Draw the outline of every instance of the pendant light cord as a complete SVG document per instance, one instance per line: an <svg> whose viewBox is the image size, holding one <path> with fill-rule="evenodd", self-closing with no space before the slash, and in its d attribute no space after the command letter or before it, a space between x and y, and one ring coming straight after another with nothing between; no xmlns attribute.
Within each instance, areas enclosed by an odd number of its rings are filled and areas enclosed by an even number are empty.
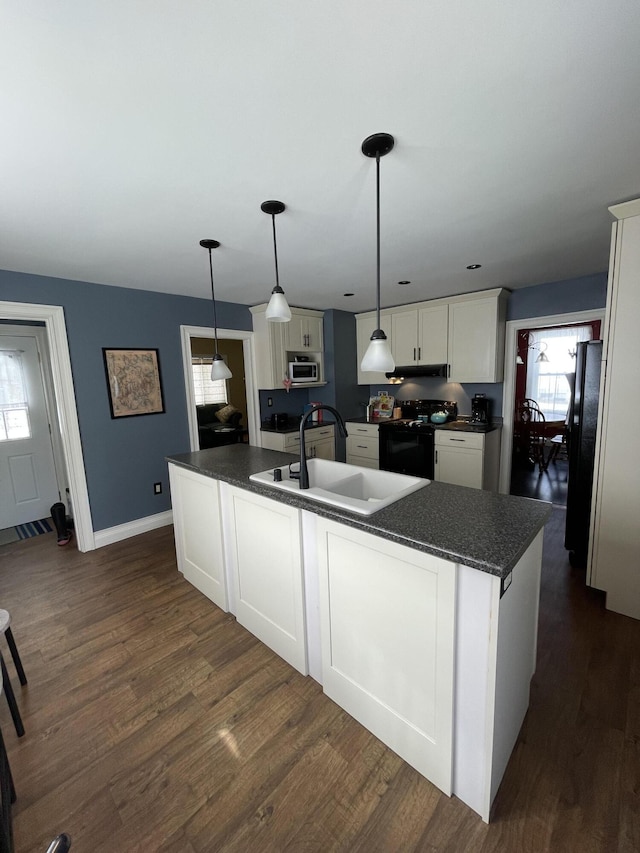
<svg viewBox="0 0 640 853"><path fill-rule="evenodd" d="M380 275L380 156L378 152L376 155L376 200L377 226L376 230L377 252L376 260L377 272L377 296L376 303L377 307L376 312L376 329L380 329L380 296L381 292Z"/></svg>
<svg viewBox="0 0 640 853"><path fill-rule="evenodd" d="M280 288L279 282L278 255L277 254L276 232L275 219L275 214L272 213L272 221L273 237L274 249L275 267L276 287Z"/></svg>
<svg viewBox="0 0 640 853"><path fill-rule="evenodd" d="M217 321L216 306L214 287L213 273L212 260L211 248L209 248L210 273L211 281L212 296L213 306L214 328L215 354L218 355Z"/></svg>

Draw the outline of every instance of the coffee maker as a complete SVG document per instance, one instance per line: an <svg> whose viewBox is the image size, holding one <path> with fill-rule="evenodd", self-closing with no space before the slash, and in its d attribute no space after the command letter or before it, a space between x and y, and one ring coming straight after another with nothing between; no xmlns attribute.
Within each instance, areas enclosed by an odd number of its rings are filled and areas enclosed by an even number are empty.
<svg viewBox="0 0 640 853"><path fill-rule="evenodd" d="M471 422L478 424L489 424L491 419L491 400L487 398L485 394L475 394L471 402Z"/></svg>

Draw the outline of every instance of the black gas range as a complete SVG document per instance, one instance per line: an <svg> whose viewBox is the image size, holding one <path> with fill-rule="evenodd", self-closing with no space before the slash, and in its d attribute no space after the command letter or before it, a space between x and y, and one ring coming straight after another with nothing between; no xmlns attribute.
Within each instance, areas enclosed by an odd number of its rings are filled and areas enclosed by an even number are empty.
<svg viewBox="0 0 640 853"><path fill-rule="evenodd" d="M380 469L433 479L434 475L434 434L435 428L430 418L434 413L445 412L448 421L455 421L457 417L457 403L450 401L426 400L411 400L399 403L402 409L402 418L386 422L379 421L379 437Z"/></svg>

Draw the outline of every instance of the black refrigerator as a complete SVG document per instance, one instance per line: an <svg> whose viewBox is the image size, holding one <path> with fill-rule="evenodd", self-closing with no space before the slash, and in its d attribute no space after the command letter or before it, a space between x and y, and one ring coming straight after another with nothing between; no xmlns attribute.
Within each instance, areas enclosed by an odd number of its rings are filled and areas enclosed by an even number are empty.
<svg viewBox="0 0 640 853"><path fill-rule="evenodd" d="M572 567L585 568L587 563L592 492L596 449L596 436L602 354L602 340L577 343L575 380L569 408L567 426L568 473L565 539L565 548L569 550L569 559Z"/></svg>

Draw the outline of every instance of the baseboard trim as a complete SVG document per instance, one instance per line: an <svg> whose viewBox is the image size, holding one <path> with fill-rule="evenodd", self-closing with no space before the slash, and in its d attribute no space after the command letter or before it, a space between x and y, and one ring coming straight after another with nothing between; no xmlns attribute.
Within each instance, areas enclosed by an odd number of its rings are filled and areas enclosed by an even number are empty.
<svg viewBox="0 0 640 853"><path fill-rule="evenodd" d="M95 547L100 548L123 540L173 523L173 519L172 510L139 519L127 523L102 530L94 532Z"/></svg>

